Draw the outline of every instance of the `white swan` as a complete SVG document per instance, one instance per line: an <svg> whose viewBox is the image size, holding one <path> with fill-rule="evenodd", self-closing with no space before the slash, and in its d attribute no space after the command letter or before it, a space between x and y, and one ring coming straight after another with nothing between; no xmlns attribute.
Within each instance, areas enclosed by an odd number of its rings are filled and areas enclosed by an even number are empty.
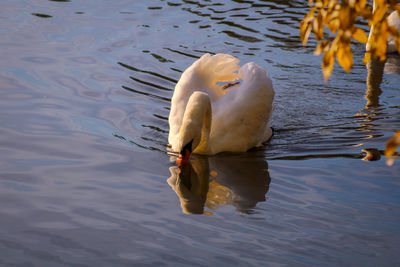
<svg viewBox="0 0 400 267"><path fill-rule="evenodd" d="M254 63L248 63L239 68L238 58L225 54L219 54L213 55L205 54L188 68L184 72L176 85L172 100L169 118L170 131L168 141L174 151L181 153L178 164L187 162L191 152L199 154L212 155L223 151L236 152L244 152L253 147L260 145L272 137L272 131L269 125L269 119L271 114L274 95L272 83L266 71ZM224 90L217 82L224 82L233 81L241 79L240 85L236 85Z"/></svg>

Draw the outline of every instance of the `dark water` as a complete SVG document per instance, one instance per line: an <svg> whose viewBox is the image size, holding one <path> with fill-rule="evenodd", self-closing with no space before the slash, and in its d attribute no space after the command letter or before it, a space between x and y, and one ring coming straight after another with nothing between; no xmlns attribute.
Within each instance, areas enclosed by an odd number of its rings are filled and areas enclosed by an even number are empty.
<svg viewBox="0 0 400 267"><path fill-rule="evenodd" d="M298 36L299 22L307 10L307 1L105 1L43 1L2 0L0 12L0 266L133 266L143 265L198 266L217 266L326 265L395 266L400 264L398 249L400 245L400 160L391 167L386 166L384 157L377 161L362 161L362 149L371 148L382 151L386 142L400 126L400 57L391 55L385 65L368 67L361 64L364 49L363 45L354 45L355 65L349 74L337 67L328 83L323 83L319 57L312 56L313 43L303 49ZM267 146L242 154L224 154L212 157L196 157L185 171L174 167L166 150L168 131L167 119L174 86L182 71L205 52L234 54L244 62L253 61L266 68L272 77L276 93L275 109L272 121L276 134Z"/></svg>

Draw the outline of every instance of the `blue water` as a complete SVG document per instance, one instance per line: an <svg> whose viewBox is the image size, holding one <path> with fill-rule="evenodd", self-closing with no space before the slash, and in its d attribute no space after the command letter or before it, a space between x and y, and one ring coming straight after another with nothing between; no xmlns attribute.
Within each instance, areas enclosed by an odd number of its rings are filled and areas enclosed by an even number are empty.
<svg viewBox="0 0 400 267"><path fill-rule="evenodd" d="M386 142L400 126L400 57L391 54L384 65L366 66L362 64L364 45L353 44L355 66L348 74L336 64L332 77L325 84L320 67L320 57L313 56L313 39L304 49L299 40L299 23L308 9L307 1L104 1L40 1L4 0L0 12L0 216L0 266L136 266L140 265L199 266L349 266L395 266L400 264L398 249L400 245L400 161L389 167L383 154L378 161L363 161L363 149L375 149L381 154ZM194 157L188 169L180 170L171 161L167 148L169 106L175 83L190 64L206 52L233 54L243 63L253 61L266 68L273 81L276 94L272 124L276 131L272 140L266 146L241 154L223 154L211 157Z"/></svg>

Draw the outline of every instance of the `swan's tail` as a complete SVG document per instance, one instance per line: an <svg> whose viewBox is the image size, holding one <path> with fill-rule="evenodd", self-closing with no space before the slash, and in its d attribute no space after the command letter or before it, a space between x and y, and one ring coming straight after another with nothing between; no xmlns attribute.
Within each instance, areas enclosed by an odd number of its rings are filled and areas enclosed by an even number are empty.
<svg viewBox="0 0 400 267"><path fill-rule="evenodd" d="M198 76L199 75L205 81L206 81L208 86L214 85L218 82L222 82L231 81L238 79L237 71L239 70L239 64L238 66L239 59L227 54L217 54L215 55L205 54L191 66Z"/></svg>

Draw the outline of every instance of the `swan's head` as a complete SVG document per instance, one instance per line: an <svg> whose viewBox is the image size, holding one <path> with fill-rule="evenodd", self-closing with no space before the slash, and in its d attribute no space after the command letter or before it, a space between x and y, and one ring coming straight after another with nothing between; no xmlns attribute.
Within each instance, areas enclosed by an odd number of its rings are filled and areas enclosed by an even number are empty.
<svg viewBox="0 0 400 267"><path fill-rule="evenodd" d="M180 166L184 166L185 165L189 162L190 155L192 152L192 150L193 138L190 142L183 146L184 147L180 150L179 155L176 161L176 164Z"/></svg>
<svg viewBox="0 0 400 267"><path fill-rule="evenodd" d="M185 165L188 161L191 153L196 152L201 153L207 149L211 123L211 105L209 96L203 92L195 91L190 97L187 103L181 127L179 133L179 137L175 151L179 151L180 153L176 163L179 165Z"/></svg>

